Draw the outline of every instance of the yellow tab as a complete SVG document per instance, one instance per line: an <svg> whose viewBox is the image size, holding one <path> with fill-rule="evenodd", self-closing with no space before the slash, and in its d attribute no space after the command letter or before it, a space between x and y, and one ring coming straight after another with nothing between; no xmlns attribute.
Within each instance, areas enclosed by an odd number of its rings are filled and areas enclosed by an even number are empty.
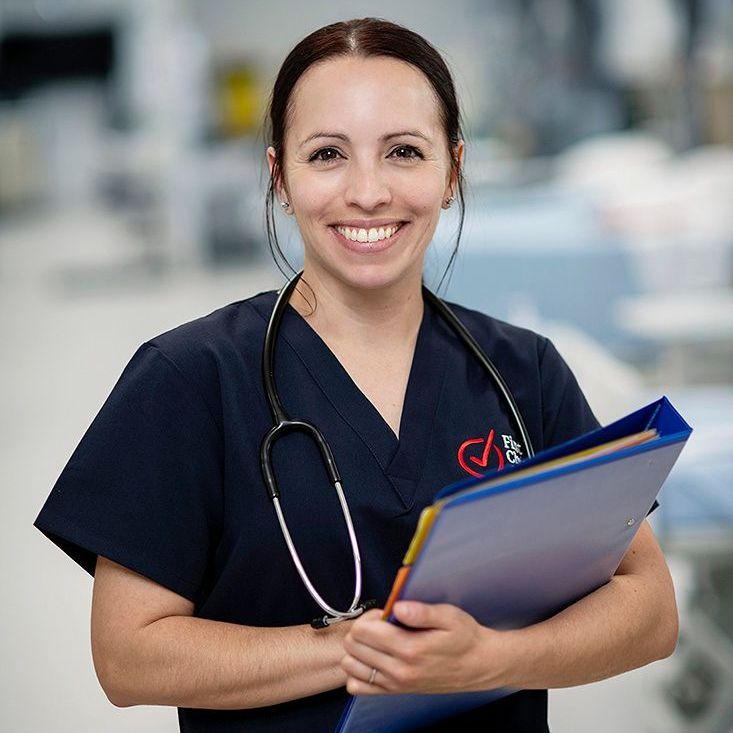
<svg viewBox="0 0 733 733"><path fill-rule="evenodd" d="M419 518L418 525L403 560L403 565L411 565L417 556L444 501L440 501L423 509Z"/></svg>

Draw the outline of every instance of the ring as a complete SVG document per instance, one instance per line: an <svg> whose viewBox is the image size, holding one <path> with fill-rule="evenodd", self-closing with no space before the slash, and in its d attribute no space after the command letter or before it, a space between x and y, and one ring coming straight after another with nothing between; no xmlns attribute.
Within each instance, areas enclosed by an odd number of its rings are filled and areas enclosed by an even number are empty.
<svg viewBox="0 0 733 733"><path fill-rule="evenodd" d="M377 668L372 668L368 681L368 684L372 685L374 683L377 672Z"/></svg>

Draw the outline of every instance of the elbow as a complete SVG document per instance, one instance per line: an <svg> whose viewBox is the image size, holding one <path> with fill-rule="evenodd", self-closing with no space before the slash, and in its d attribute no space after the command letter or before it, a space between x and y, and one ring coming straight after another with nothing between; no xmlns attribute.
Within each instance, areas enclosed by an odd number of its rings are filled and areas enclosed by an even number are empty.
<svg viewBox="0 0 733 733"><path fill-rule="evenodd" d="M120 687L116 685L108 678L97 673L97 678L102 689L109 702L114 706L120 708L130 707L136 703L131 701Z"/></svg>
<svg viewBox="0 0 733 733"><path fill-rule="evenodd" d="M124 684L125 676L120 667L110 654L104 654L92 644L94 669L99 683L105 695L111 704L119 708L131 707L137 704L134 700L129 687Z"/></svg>
<svg viewBox="0 0 733 733"><path fill-rule="evenodd" d="M110 703L116 707L121 708L132 707L135 703L128 701L125 697L118 695L118 693L103 688L106 696Z"/></svg>
<svg viewBox="0 0 733 733"><path fill-rule="evenodd" d="M119 708L131 707L137 704L130 692L120 681L120 677L114 678L109 673L101 674L97 669L97 677L101 687L107 698L112 705Z"/></svg>
<svg viewBox="0 0 733 733"><path fill-rule="evenodd" d="M120 682L107 672L103 673L96 667L97 677L104 694L112 705L119 708L123 708L130 707L136 704L128 692Z"/></svg>
<svg viewBox="0 0 733 733"><path fill-rule="evenodd" d="M133 700L125 690L118 686L108 686L102 686L106 696L110 703L116 707L121 708L131 707L138 704L138 703Z"/></svg>
<svg viewBox="0 0 733 733"><path fill-rule="evenodd" d="M669 658L676 650L679 638L679 615L674 595L672 595L671 602L666 605L658 624L658 660Z"/></svg>
<svg viewBox="0 0 733 733"><path fill-rule="evenodd" d="M670 625L670 628L663 645L662 654L660 658L661 659L669 658L675 651L677 647L679 638L679 622L675 613L673 621Z"/></svg>

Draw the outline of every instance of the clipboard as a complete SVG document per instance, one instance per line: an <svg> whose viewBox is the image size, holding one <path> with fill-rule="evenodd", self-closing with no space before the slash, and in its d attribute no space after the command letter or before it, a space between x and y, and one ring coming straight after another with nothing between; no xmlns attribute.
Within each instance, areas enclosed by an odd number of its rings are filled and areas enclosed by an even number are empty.
<svg viewBox="0 0 733 733"><path fill-rule="evenodd" d="M384 609L386 622L396 621L388 611L398 599L458 605L483 625L502 630L520 628L548 618L610 581L692 431L666 397L660 399L612 423L547 450L519 464L453 484L439 492L434 503L424 511ZM351 697L335 733L407 732L495 700L516 691L504 688L487 691L424 695L412 694Z"/></svg>

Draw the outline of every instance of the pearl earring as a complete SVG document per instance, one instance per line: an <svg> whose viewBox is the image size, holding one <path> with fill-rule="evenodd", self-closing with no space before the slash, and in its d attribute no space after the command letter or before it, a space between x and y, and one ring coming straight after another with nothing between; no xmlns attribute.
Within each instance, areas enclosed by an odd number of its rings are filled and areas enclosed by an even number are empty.
<svg viewBox="0 0 733 733"><path fill-rule="evenodd" d="M454 196L450 196L445 202L445 208L450 208L455 199Z"/></svg>

